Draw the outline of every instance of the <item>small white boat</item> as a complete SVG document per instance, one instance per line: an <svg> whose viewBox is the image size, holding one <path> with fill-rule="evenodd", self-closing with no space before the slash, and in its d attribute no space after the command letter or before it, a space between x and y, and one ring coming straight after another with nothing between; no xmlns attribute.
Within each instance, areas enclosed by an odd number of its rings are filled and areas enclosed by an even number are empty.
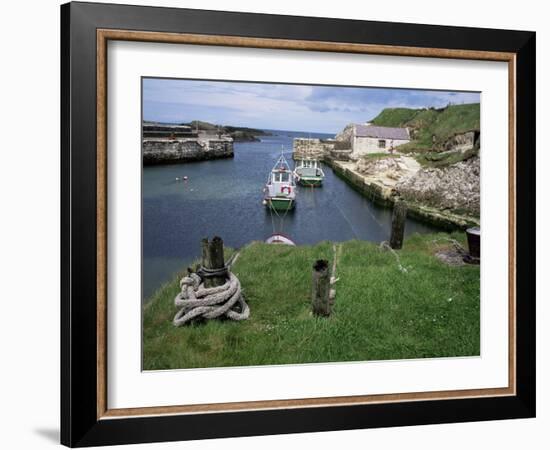
<svg viewBox="0 0 550 450"><path fill-rule="evenodd" d="M285 245L296 246L296 245L289 237L285 236L282 234L274 234L265 240L266 243L271 244L281 244Z"/></svg>
<svg viewBox="0 0 550 450"><path fill-rule="evenodd" d="M283 211L287 211L293 209L295 205L297 192L293 174L288 163L284 157L283 151L281 155L270 172L268 180L264 188L265 197L263 203L268 207L274 210Z"/></svg>

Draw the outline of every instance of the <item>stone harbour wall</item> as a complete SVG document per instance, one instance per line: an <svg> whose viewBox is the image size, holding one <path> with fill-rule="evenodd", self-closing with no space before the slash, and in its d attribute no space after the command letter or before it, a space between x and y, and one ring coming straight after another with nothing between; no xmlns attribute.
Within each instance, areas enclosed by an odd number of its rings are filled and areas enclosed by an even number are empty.
<svg viewBox="0 0 550 450"><path fill-rule="evenodd" d="M293 159L322 159L330 153L334 149L335 141L333 140L323 140L316 138L294 138L293 143Z"/></svg>
<svg viewBox="0 0 550 450"><path fill-rule="evenodd" d="M387 207L392 207L396 198L400 194L393 188L386 186L381 183L369 180L363 175L351 168L354 164L326 158L325 162L335 171L333 172L366 198L379 205ZM409 196L406 200L408 211L407 215L412 218L451 231L459 229L464 230L471 227L480 226L479 218L468 215L460 214L419 203Z"/></svg>
<svg viewBox="0 0 550 450"><path fill-rule="evenodd" d="M222 158L229 158L234 156L233 140L225 139L214 140L216 139L204 140L193 139L179 140L157 139L145 139L142 146L143 158L143 165L149 165L164 164L188 162Z"/></svg>

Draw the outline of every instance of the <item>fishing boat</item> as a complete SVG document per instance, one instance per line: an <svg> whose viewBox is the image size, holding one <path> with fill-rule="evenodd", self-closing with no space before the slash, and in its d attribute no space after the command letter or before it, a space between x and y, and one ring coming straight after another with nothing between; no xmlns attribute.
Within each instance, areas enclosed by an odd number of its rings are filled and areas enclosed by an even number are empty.
<svg viewBox="0 0 550 450"><path fill-rule="evenodd" d="M298 184L303 186L318 187L322 185L325 175L320 166L320 162L318 160L310 159L302 159L296 161L293 173L294 177Z"/></svg>
<svg viewBox="0 0 550 450"><path fill-rule="evenodd" d="M268 180L264 188L264 205L276 211L288 211L294 208L296 201L296 194L297 192L293 174L288 163L285 158L282 151L281 155L270 172Z"/></svg>

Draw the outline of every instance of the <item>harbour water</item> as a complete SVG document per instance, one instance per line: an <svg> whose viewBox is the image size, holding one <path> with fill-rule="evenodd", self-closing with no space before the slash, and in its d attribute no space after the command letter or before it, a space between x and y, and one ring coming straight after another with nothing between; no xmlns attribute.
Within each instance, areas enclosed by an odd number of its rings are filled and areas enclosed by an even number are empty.
<svg viewBox="0 0 550 450"><path fill-rule="evenodd" d="M299 187L296 209L284 215L271 213L262 203L264 186L270 171L284 146L287 159L292 166L292 145L294 137L328 138L332 135L283 131L269 131L274 135L261 137L261 142L234 143L235 158L183 164L144 167L142 184L142 252L143 258L142 297L145 302L157 288L173 279L175 274L200 257L200 240L205 237L221 236L227 246L238 248L252 241L262 241L275 232L283 233L299 244L314 244L323 240L342 241L357 239L379 242L389 239L391 210L375 205L360 195L334 174L328 166L323 167L326 177L322 188ZM436 228L407 218L405 234L435 232Z"/></svg>

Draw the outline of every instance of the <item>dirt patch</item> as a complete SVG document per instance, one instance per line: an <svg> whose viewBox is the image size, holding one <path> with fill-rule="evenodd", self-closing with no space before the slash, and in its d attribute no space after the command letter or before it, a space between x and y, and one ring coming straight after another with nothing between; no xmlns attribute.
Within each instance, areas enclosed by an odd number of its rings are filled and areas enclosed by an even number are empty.
<svg viewBox="0 0 550 450"><path fill-rule="evenodd" d="M454 249L447 249L445 250L441 250L435 253L435 257L444 263L451 266L460 266L465 265L464 258L464 254Z"/></svg>

